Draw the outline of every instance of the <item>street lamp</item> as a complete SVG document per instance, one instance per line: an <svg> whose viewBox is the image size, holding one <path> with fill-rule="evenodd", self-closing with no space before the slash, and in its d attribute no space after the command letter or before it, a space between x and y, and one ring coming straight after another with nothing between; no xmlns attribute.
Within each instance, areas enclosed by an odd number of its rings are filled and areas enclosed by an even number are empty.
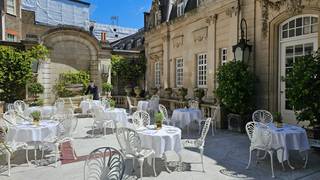
<svg viewBox="0 0 320 180"><path fill-rule="evenodd" d="M31 65L32 71L32 72L36 74L37 72L38 74L39 60L34 60L36 61L33 61Z"/></svg>
<svg viewBox="0 0 320 180"><path fill-rule="evenodd" d="M233 46L234 60L237 61L241 61L248 62L250 57L250 55L252 51L252 46L247 44L247 24L245 19L243 18L241 21L240 27L241 29L241 38L236 45ZM245 26L245 33L244 31L244 27L242 26ZM243 36L245 35L246 37Z"/></svg>

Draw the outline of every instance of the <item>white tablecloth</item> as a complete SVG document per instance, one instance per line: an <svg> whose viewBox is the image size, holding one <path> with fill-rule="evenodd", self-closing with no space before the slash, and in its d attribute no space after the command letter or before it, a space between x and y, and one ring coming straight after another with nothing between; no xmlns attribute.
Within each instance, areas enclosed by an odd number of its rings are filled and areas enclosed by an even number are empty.
<svg viewBox="0 0 320 180"><path fill-rule="evenodd" d="M30 116L31 113L35 111L39 111L41 112L41 116L47 118L48 118L54 115L56 111L56 107L54 106L35 106L33 107L28 107L24 112L24 113L26 116Z"/></svg>
<svg viewBox="0 0 320 180"><path fill-rule="evenodd" d="M155 156L158 158L162 158L164 153L170 151L174 151L179 154L182 149L181 140L181 130L178 128L170 126L163 126L163 128L159 130L149 130L149 129L141 131L137 131L139 135L141 140L141 144L143 148L153 149L155 152ZM169 131L173 129L175 131L169 132Z"/></svg>
<svg viewBox="0 0 320 180"><path fill-rule="evenodd" d="M113 108L115 109L108 108L110 109L106 109L104 110L106 118L106 119L111 120L113 120L117 122L122 123L126 128L127 126L127 122L128 124L126 110L122 108Z"/></svg>
<svg viewBox="0 0 320 180"><path fill-rule="evenodd" d="M188 125L193 121L197 121L201 119L202 118L202 114L200 110L199 109L195 109L189 108L190 109L185 108L183 109L177 109L173 111L172 117L171 119L176 122L178 122L175 124L181 128L183 128Z"/></svg>
<svg viewBox="0 0 320 180"><path fill-rule="evenodd" d="M137 109L140 111L143 110L143 111L147 111L149 106L149 101L138 101Z"/></svg>
<svg viewBox="0 0 320 180"><path fill-rule="evenodd" d="M270 146L273 148L277 148L281 145L284 149L284 156L283 160L285 161L289 159L289 151L292 150L296 150L301 152L310 149L310 148L306 132L303 128L291 125L285 124L282 128L278 128L273 124L271 124L267 126L271 129L272 135L271 142ZM253 141L254 143L258 143L262 141L260 137L264 134L262 132L262 128L257 125L253 134ZM281 162L282 152L280 151L282 150L278 151L277 155L279 162Z"/></svg>
<svg viewBox="0 0 320 180"><path fill-rule="evenodd" d="M82 108L82 113L85 114L89 113L88 112L88 110L89 110L95 106L100 106L102 105L100 100L83 100L85 101L81 101L80 106L81 110Z"/></svg>
<svg viewBox="0 0 320 180"><path fill-rule="evenodd" d="M21 142L25 143L32 142L40 142L48 140L52 140L54 138L58 135L58 127L59 123L55 121L41 121L38 127L30 123L27 122L23 124L19 124L15 126L10 126L7 134L6 139L9 142Z"/></svg>

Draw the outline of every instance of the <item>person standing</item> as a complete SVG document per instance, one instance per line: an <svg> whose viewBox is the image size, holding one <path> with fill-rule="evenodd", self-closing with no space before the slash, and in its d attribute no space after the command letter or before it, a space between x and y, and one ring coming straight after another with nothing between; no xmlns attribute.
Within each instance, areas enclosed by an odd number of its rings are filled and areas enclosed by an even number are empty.
<svg viewBox="0 0 320 180"><path fill-rule="evenodd" d="M86 91L85 94L85 95L92 94L93 96L93 100L99 100L99 92L98 88L94 83L93 81L90 81L89 86L88 86Z"/></svg>

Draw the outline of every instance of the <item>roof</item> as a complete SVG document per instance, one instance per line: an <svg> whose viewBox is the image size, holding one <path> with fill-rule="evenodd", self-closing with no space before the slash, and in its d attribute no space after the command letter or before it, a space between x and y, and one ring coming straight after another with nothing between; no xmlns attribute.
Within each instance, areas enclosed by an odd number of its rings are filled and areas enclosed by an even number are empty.
<svg viewBox="0 0 320 180"><path fill-rule="evenodd" d="M90 3L80 0L68 0L70 1L79 3L90 6Z"/></svg>

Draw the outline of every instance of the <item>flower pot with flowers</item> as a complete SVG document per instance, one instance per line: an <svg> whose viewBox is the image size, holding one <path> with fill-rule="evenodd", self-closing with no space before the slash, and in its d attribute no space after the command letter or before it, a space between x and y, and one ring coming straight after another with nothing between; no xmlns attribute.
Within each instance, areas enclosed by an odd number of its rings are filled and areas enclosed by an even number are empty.
<svg viewBox="0 0 320 180"><path fill-rule="evenodd" d="M109 101L109 105L112 110L115 108L116 104L116 102L112 99L107 100Z"/></svg>
<svg viewBox="0 0 320 180"><path fill-rule="evenodd" d="M179 96L182 101L186 100L185 99L185 97L188 93L188 89L183 87L182 87L178 89Z"/></svg>
<svg viewBox="0 0 320 180"><path fill-rule="evenodd" d="M106 96L107 94L107 97L110 97L111 96L111 92L113 88L112 84L110 83L103 83L102 86L103 91Z"/></svg>
<svg viewBox="0 0 320 180"><path fill-rule="evenodd" d="M139 98L142 91L142 90L139 86L135 86L134 89L134 93L135 93L137 98Z"/></svg>
<svg viewBox="0 0 320 180"><path fill-rule="evenodd" d="M130 86L126 86L125 89L126 95L129 96L130 96L132 92L132 88Z"/></svg>

